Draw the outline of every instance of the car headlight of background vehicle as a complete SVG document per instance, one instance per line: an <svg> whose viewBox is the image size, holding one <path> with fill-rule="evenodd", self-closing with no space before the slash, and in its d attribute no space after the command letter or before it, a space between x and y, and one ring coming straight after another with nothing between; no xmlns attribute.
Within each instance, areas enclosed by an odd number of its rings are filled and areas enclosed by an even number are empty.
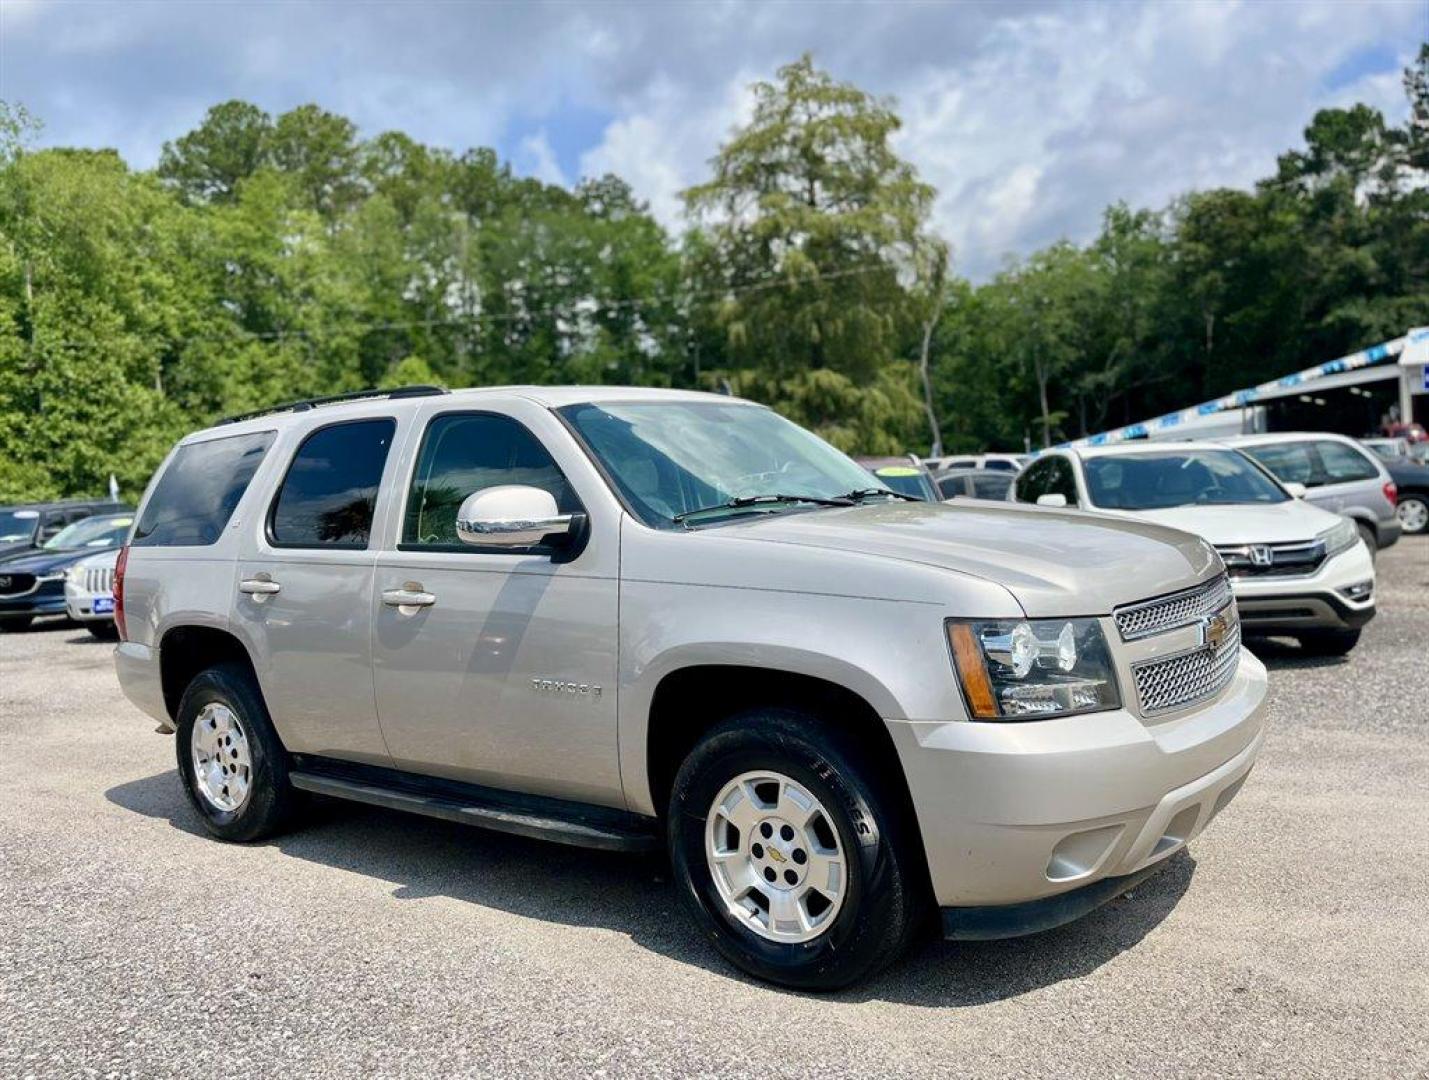
<svg viewBox="0 0 1429 1080"><path fill-rule="evenodd" d="M1033 719L1115 709L1120 703L1112 662L1099 622L1092 618L1071 619L966 621L948 620L946 627L955 669L971 717L981 720Z"/></svg>
<svg viewBox="0 0 1429 1080"><path fill-rule="evenodd" d="M1342 517L1334 526L1317 535L1317 539L1325 545L1326 556L1333 556L1354 546L1359 539L1359 532L1357 527L1351 519Z"/></svg>

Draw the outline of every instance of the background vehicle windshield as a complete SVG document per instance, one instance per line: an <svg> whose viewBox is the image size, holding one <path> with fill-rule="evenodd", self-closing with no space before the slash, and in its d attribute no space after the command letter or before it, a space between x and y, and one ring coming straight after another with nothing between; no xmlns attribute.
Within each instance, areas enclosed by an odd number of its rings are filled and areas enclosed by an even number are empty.
<svg viewBox="0 0 1429 1080"><path fill-rule="evenodd" d="M938 501L937 492L933 490L931 482L921 470L906 466L888 466L870 470L885 485L894 490L925 501Z"/></svg>
<svg viewBox="0 0 1429 1080"><path fill-rule="evenodd" d="M12 511L0 511L0 544L9 543L16 543L29 540L33 537L39 518L38 512L31 510Z"/></svg>
<svg viewBox="0 0 1429 1080"><path fill-rule="evenodd" d="M1105 509L1150 510L1189 505L1265 504L1285 502L1290 496L1254 464L1235 450L1196 450L1091 458L1083 464L1091 504Z"/></svg>
<svg viewBox="0 0 1429 1080"><path fill-rule="evenodd" d="M762 406L730 402L663 402L569 406L560 410L599 461L635 514L652 527L677 527L676 515L740 498L774 494L831 498L855 490L879 487L880 483L859 465L817 437ZM698 521L720 520L723 515L709 514ZM729 510L729 514L752 512L755 507ZM761 512L782 509L760 506Z"/></svg>
<svg viewBox="0 0 1429 1080"><path fill-rule="evenodd" d="M119 516L91 517L67 526L43 545L45 550L71 550L87 548L102 549L117 547L123 543L133 521L132 515Z"/></svg>

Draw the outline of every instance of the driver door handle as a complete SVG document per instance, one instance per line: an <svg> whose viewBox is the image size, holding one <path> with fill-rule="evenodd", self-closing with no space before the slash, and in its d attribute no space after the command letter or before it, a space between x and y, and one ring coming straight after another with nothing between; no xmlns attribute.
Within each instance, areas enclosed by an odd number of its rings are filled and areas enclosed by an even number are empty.
<svg viewBox="0 0 1429 1080"><path fill-rule="evenodd" d="M268 595L277 594L280 590L280 584L272 580L265 575L261 575L257 577L241 580L238 586L239 592L250 595Z"/></svg>
<svg viewBox="0 0 1429 1080"><path fill-rule="evenodd" d="M381 593L384 604L394 607L428 607L434 605L437 599L435 595L422 589L421 583L416 582L405 582L402 588L386 590Z"/></svg>

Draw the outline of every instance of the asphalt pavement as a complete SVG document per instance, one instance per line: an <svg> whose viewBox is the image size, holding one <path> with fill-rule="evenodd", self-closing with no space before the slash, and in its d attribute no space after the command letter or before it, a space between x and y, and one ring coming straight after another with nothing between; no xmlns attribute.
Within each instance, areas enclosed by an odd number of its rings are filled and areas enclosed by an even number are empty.
<svg viewBox="0 0 1429 1080"><path fill-rule="evenodd" d="M1162 874L1075 925L1019 941L951 945L932 941L865 986L833 996L800 995L757 984L729 969L690 929L660 861L570 849L355 805L321 802L298 832L252 847L208 840L179 790L170 739L120 696L107 646L62 623L0 638L0 1076L314 1075L659 1076L1138 1075L1429 1076L1429 540L1409 538L1379 557L1380 614L1348 660L1310 660L1290 644L1258 647L1271 670L1271 725L1260 761L1235 803Z"/></svg>

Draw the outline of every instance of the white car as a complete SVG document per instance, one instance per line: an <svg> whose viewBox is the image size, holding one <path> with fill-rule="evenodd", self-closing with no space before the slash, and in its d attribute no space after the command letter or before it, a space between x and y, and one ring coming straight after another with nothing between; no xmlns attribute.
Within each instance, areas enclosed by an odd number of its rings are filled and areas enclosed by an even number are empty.
<svg viewBox="0 0 1429 1080"><path fill-rule="evenodd" d="M65 607L70 619L80 623L94 636L102 640L117 639L114 619L115 601L113 590L115 567L119 549L115 548L80 560L67 570L65 582Z"/></svg>
<svg viewBox="0 0 1429 1080"><path fill-rule="evenodd" d="M1328 655L1344 655L1357 643L1362 628L1375 614L1375 576L1371 555L1352 520L1304 502L1300 484L1283 484L1244 453L1216 443L1161 442L1056 450L1043 454L1018 477L1008 499L1056 507L1070 506L1157 523L1200 535L1214 545L1227 566L1245 632L1296 637L1306 650Z"/></svg>

